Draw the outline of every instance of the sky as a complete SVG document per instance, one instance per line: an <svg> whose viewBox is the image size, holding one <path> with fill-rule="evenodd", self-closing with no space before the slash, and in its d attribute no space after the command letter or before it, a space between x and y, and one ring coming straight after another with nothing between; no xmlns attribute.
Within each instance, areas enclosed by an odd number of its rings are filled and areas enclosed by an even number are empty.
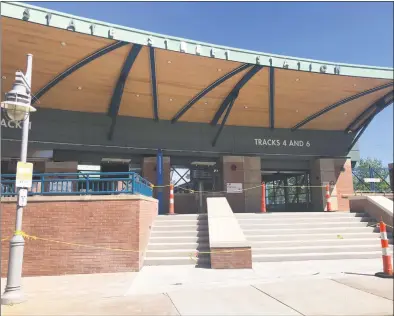
<svg viewBox="0 0 394 316"><path fill-rule="evenodd" d="M312 2L174 2L40 2L26 2L31 4L75 15L153 32L226 46L277 54L338 62L376 66L393 67L393 3L387 2ZM385 165L393 160L393 105L391 105L375 117L359 141L361 158L371 157L381 159Z"/></svg>

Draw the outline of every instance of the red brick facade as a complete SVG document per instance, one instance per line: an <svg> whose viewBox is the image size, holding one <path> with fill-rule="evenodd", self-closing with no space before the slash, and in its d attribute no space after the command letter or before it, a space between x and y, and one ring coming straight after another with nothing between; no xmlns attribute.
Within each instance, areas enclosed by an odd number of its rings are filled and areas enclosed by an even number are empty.
<svg viewBox="0 0 394 316"><path fill-rule="evenodd" d="M252 268L252 256L250 247L246 247L242 248L211 248L211 268L216 269L247 269Z"/></svg>
<svg viewBox="0 0 394 316"><path fill-rule="evenodd" d="M44 238L82 244L113 248L131 249L131 252L88 248L37 240L26 240L24 256L23 276L99 273L137 271L142 267L144 252L148 242L151 225L157 213L157 201L153 199L139 198L115 197L111 199L107 197L93 197L89 200L76 197L67 197L62 199L58 197L49 198L39 197L30 198L23 215L23 231L29 234ZM2 202L2 215L1 222L2 238L12 235L15 223L15 212L16 202ZM1 276L6 277L9 252L9 241L2 242Z"/></svg>

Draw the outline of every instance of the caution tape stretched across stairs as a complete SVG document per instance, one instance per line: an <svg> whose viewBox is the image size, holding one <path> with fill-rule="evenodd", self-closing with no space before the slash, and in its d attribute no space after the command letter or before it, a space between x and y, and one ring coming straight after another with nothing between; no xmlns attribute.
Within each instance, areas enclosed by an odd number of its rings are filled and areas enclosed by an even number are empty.
<svg viewBox="0 0 394 316"><path fill-rule="evenodd" d="M26 239L26 240L33 241L37 240L66 245L69 246L73 246L79 248L84 248L99 249L108 251L121 252L142 253L142 251L132 249L116 248L109 247L103 246L99 246L86 244L71 242L64 241L47 238L41 237L34 235L29 234L23 231L15 231L14 235L19 235ZM229 249L227 250L205 251L201 251L191 252L189 256L192 259L196 261L200 255L209 254L230 253L246 251L249 251L249 249ZM0 240L2 242L12 239L8 237ZM337 235L337 239L345 239L341 235ZM370 226L379 227L380 223L378 223ZM393 226L386 224L386 226L393 228Z"/></svg>

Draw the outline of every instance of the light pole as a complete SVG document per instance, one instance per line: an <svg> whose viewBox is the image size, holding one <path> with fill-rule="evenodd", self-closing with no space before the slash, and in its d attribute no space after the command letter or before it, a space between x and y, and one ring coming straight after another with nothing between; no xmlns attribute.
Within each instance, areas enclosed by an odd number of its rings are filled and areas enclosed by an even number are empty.
<svg viewBox="0 0 394 316"><path fill-rule="evenodd" d="M15 121L19 121L23 120L23 124L20 162L26 163L27 157L27 152L29 125L29 113L37 110L31 106L31 90L32 68L32 54L27 54L27 67L25 76L21 71L17 71L15 81L11 90L5 96L5 101L1 102L1 106L4 110L8 119ZM16 214L15 232L10 241L9 261L8 263L7 284L4 293L1 298L1 304L6 305L20 303L25 300L21 287L22 269L24 246L24 238L16 232L22 231L22 225L23 207L21 201L21 191L19 188L18 195Z"/></svg>

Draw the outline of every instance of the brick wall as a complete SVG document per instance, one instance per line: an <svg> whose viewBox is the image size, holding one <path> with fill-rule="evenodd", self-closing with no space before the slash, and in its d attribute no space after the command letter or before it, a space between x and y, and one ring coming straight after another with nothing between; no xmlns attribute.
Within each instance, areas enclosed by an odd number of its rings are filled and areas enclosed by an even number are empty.
<svg viewBox="0 0 394 316"><path fill-rule="evenodd" d="M339 159L335 161L335 165L336 181L335 185L336 191L336 195L338 203L338 211L349 211L350 209L349 200L342 195L352 194L354 193L353 182L353 177L352 172L351 161L352 160L348 159L344 162Z"/></svg>
<svg viewBox="0 0 394 316"><path fill-rule="evenodd" d="M242 248L211 248L211 268L216 269L243 269L252 268L252 256L250 247L246 247Z"/></svg>
<svg viewBox="0 0 394 316"><path fill-rule="evenodd" d="M30 198L23 215L23 231L29 234L44 238L83 244L114 248L132 249L134 252L126 252L86 248L38 240L26 240L24 256L23 276L75 274L138 271L143 263L143 254L148 241L151 225L157 213L157 201L153 199L137 198L130 199L125 196L107 197L93 197L89 200L76 197L68 197L61 199L57 197L36 197ZM11 236L15 223L15 201L9 202L3 201L1 223L2 237ZM6 276L9 252L9 241L2 242L1 273L2 277Z"/></svg>

